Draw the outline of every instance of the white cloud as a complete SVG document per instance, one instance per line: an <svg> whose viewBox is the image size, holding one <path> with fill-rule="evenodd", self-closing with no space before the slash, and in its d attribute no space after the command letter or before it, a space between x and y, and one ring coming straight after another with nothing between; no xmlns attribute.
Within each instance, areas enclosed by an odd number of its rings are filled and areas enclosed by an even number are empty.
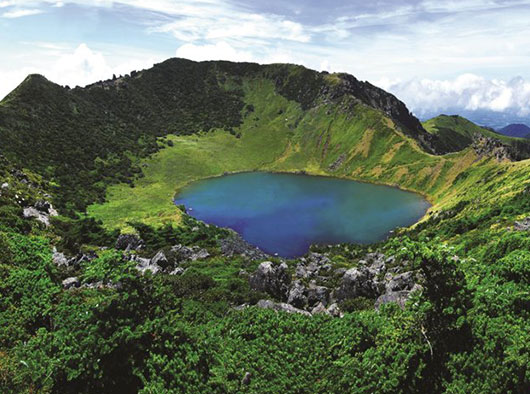
<svg viewBox="0 0 530 394"><path fill-rule="evenodd" d="M15 9L17 10L8 11L0 15L4 18L10 18L10 19L23 17L28 16L35 15L43 13L43 11L39 9Z"/></svg>
<svg viewBox="0 0 530 394"><path fill-rule="evenodd" d="M221 41L214 44L197 45L191 43L185 44L179 47L176 52L176 56L196 61L215 60L225 60L239 62L253 62L265 64L274 63L295 63L295 56L286 49L273 48L275 49L262 48L258 51L253 52L237 48L224 41Z"/></svg>
<svg viewBox="0 0 530 394"><path fill-rule="evenodd" d="M0 100L21 83L28 74L35 73L41 74L50 80L61 85L78 86L84 86L97 81L111 78L113 74L122 75L129 73L133 70L139 70L151 67L154 63L163 59L151 57L141 57L122 59L118 62L109 62L108 57L101 52L90 49L86 44L82 43L74 49L65 50L62 45L51 45L47 43L37 42L33 46L57 54L55 60L35 66L24 67L17 69L0 69L1 80L0 89Z"/></svg>
<svg viewBox="0 0 530 394"><path fill-rule="evenodd" d="M177 20L151 28L151 32L171 33L177 40L190 42L204 40L235 40L250 39L283 40L303 43L310 42L311 34L303 25L276 15L262 15L222 9L207 9L199 13L200 7L184 8L177 16Z"/></svg>
<svg viewBox="0 0 530 394"><path fill-rule="evenodd" d="M447 80L415 79L404 81L383 79L378 81L377 85L393 93L402 100L418 115L437 113L450 109L461 109L469 111L485 110L512 113L518 116L530 116L530 83L519 76L510 80L488 79L472 74L463 74L454 79Z"/></svg>
<svg viewBox="0 0 530 394"><path fill-rule="evenodd" d="M191 43L185 44L179 47L176 52L176 56L196 61L213 60L226 60L242 62L251 62L256 60L251 53L246 51L238 51L226 42L219 42L215 44L197 45Z"/></svg>

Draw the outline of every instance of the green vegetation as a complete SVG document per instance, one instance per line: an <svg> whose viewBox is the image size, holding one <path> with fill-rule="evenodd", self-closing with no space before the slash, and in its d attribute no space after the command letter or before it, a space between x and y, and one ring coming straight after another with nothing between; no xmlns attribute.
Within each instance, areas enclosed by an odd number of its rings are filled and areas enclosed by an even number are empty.
<svg viewBox="0 0 530 394"><path fill-rule="evenodd" d="M530 144L523 138L514 138L503 135L485 127L481 127L466 119L460 116L455 115L451 116L441 115L423 123L424 128L429 132L439 137L445 143L447 151L459 151L471 145L473 141L474 136L478 135L493 138L502 142L508 145L513 146L519 151L525 152L526 156L530 150Z"/></svg>
<svg viewBox="0 0 530 394"><path fill-rule="evenodd" d="M514 223L530 216L530 160L500 162L488 155L478 156L465 140L478 130L463 120L441 117L424 124L433 137L422 131L417 120L382 112L377 103L368 105L372 87L340 74L319 74L296 66L239 64L220 62L194 63L176 59L138 73L83 89L65 90L34 75L4 100L0 109L0 131L7 159L0 156L0 174L7 185L0 190L0 391L5 393L200 392L373 392L524 393L530 386L530 270L530 232L514 227ZM261 261L224 253L219 242L231 234L226 230L195 221L172 203L172 197L184 185L202 178L249 170L303 172L400 186L424 194L434 204L422 221L408 229L399 229L390 239L375 245L314 246L313 250L326 254L334 268L353 268L366 253L376 251L395 257L394 268L418 271L422 278L423 291L414 293L404 309L390 303L375 311L372 298L360 297L342 302L343 318L282 313L253 306L257 301L270 296L250 289L248 278ZM135 268L137 259L148 258L177 244L206 249L208 258L182 261L180 275L141 273ZM50 227L22 215L23 209L49 199L61 208L60 216L52 218ZM115 249L118 233L136 233L146 242L141 250L129 252ZM467 146L454 154L432 155L443 143ZM78 261L67 265L53 262L53 247ZM65 289L61 281L76 276L81 286ZM333 101L321 91L323 86L338 95ZM340 90L345 79L350 81L350 90ZM297 261L287 261L291 273Z"/></svg>

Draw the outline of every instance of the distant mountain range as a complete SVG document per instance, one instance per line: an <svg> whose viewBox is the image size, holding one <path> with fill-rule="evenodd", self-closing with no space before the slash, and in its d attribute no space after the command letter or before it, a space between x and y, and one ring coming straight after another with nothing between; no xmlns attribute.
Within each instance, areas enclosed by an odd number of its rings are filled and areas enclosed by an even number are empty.
<svg viewBox="0 0 530 394"><path fill-rule="evenodd" d="M517 123L515 124L511 124L498 130L498 132L504 135L512 137L526 138L530 138L530 127L524 124Z"/></svg>

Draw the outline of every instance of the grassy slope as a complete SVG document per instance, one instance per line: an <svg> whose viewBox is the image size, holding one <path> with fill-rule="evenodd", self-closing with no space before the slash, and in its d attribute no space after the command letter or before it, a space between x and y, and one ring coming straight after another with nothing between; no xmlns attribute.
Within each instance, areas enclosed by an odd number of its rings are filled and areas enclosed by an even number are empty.
<svg viewBox="0 0 530 394"><path fill-rule="evenodd" d="M106 203L89 206L89 214L102 220L108 228L123 227L127 221L136 220L151 224L179 221L179 212L172 203L172 198L179 189L197 179L221 175L226 172L257 170L294 172L305 171L310 174L329 175L371 182L395 185L424 194L434 204L430 211L453 205L463 199L471 200L478 196L489 200L507 197L522 188L530 168L530 160L514 163L499 163L485 159L479 159L470 149L443 156L430 155L421 150L415 141L400 133L391 120L380 112L355 102L353 114L346 114L336 107L322 105L304 112L297 103L288 100L276 93L271 82L260 79L244 81L245 103L254 105L255 111L247 114L242 125L234 130L241 133L241 139L223 130L189 136L173 136L167 137L174 143L143 162L145 177L138 179L133 189L124 183L109 188ZM497 170L499 187L487 191L483 178L493 170Z"/></svg>
<svg viewBox="0 0 530 394"><path fill-rule="evenodd" d="M441 115L423 122L424 128L430 133L438 135L452 147L453 149L458 150L462 149L470 144L474 134L479 134L497 139L503 141L504 143L511 144L517 140L524 141L523 139L509 137L477 125L474 123L460 116L455 116Z"/></svg>

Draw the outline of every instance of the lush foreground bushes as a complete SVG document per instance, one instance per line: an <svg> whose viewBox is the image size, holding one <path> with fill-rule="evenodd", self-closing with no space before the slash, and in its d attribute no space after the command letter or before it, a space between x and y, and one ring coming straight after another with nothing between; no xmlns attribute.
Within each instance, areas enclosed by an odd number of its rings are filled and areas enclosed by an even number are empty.
<svg viewBox="0 0 530 394"><path fill-rule="evenodd" d="M90 265L82 267L82 281L102 280L121 284L117 288L61 290L61 274L52 262L50 246L45 238L2 232L0 236L0 384L3 392L176 392L388 392L524 392L529 386L529 297L528 250L512 250L497 262L453 259L454 249L401 238L390 242L388 248L401 244L400 252L422 271L426 281L423 294L412 299L404 311L390 304L378 312L372 309L346 314L344 318L293 315L250 307L242 311L233 310L231 305L256 300L245 281L237 275L237 267L245 263L214 258L207 269L193 266L182 276L139 275L120 253L110 249ZM472 266L480 275L463 275Z"/></svg>

